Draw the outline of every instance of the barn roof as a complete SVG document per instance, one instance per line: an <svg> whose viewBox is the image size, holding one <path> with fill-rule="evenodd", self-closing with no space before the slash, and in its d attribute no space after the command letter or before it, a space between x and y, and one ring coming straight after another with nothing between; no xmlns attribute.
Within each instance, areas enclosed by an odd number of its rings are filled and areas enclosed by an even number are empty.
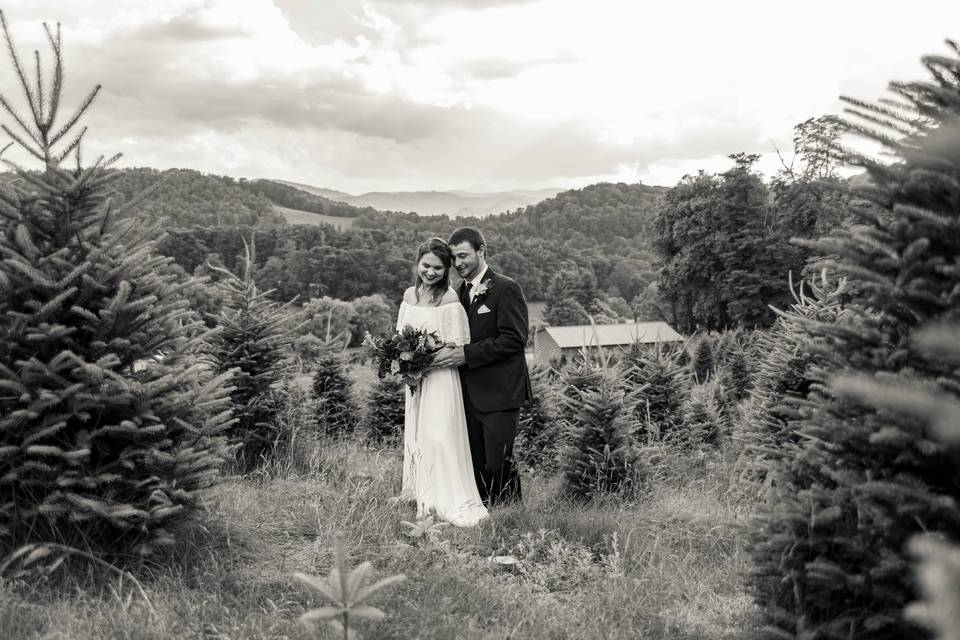
<svg viewBox="0 0 960 640"><path fill-rule="evenodd" d="M602 325L588 325L545 327L540 330L548 333L560 348L577 348L585 346L603 346L628 345L638 343L672 342L682 340L682 336L663 321L644 322Z"/></svg>

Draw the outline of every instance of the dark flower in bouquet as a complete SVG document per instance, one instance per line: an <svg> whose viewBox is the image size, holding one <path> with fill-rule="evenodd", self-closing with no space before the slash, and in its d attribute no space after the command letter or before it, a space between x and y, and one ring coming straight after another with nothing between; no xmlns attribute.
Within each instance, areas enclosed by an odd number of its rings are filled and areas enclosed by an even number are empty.
<svg viewBox="0 0 960 640"><path fill-rule="evenodd" d="M435 354L443 345L436 332L416 329L410 325L405 325L400 331L388 336L375 337L367 333L363 342L364 352L374 360L379 378L383 378L388 375L399 375L414 394L427 369L433 361Z"/></svg>

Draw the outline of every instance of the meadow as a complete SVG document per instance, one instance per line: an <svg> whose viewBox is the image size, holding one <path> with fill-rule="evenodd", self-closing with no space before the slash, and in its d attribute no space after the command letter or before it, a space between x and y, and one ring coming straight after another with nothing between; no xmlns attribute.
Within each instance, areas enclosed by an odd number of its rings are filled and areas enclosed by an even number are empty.
<svg viewBox="0 0 960 640"><path fill-rule="evenodd" d="M642 487L582 504L563 496L559 475L526 475L524 504L494 510L489 521L470 529L417 525L414 507L389 500L400 490L400 448L370 446L360 439L316 440L304 429L291 446L253 474L232 476L204 493L205 513L181 531L181 542L167 553L122 575L81 558L71 558L42 580L36 574L0 582L0 637L8 639L121 639L183 638L256 639L341 637L325 627L315 628L299 621L299 616L321 602L291 577L294 572L326 575L332 568L334 546L341 540L351 565L369 560L379 576L406 574L407 580L375 597L371 603L388 613L385 620L360 624L360 637L388 639L573 638L746 638L753 630L756 611L739 578L748 562L740 532L753 501L738 491L729 451L685 457L665 448L645 450L652 469ZM372 379L368 368L353 366L350 371L360 395Z"/></svg>

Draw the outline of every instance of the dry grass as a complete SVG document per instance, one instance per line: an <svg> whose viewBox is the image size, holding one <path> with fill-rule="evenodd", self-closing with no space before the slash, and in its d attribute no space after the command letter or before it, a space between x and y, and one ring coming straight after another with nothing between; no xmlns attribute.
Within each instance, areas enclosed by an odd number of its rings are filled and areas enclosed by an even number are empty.
<svg viewBox="0 0 960 640"><path fill-rule="evenodd" d="M341 231L350 229L353 225L355 220L351 218L332 216L283 207L275 204L273 207L275 211L283 216L287 223L292 224L317 225L330 225Z"/></svg>
<svg viewBox="0 0 960 640"><path fill-rule="evenodd" d="M312 449L297 456L309 464L276 465L246 478L235 477L206 494L207 515L183 532L183 543L170 555L135 571L149 599L148 603L131 582L73 561L51 578L0 582L0 639L185 638L256 639L332 637L325 629L318 633L298 623L298 616L318 602L290 577L294 571L328 574L335 540L343 539L352 565L369 559L380 575L406 573L408 579L372 602L389 613L387 620L362 624L363 638L399 639L730 638L750 637L754 613L738 577L748 563L738 533L744 509L729 497L728 465L724 460L694 461L664 457L650 486L631 501L610 497L594 504L574 504L559 496L559 479L528 480L524 505L496 510L490 522L468 530L445 528L438 534L412 540L400 522L413 519L413 508L387 500L399 490L400 459L398 451L369 449L356 442L317 442L304 438L297 442ZM514 559L513 565L492 561L501 555Z"/></svg>

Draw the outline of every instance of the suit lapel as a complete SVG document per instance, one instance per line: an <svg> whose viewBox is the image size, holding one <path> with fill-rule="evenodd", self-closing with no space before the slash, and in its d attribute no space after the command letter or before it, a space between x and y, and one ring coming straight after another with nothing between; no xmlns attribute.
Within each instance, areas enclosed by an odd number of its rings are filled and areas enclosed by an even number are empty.
<svg viewBox="0 0 960 640"><path fill-rule="evenodd" d="M489 295L489 290L486 294L480 294L476 295L470 304L467 311L468 316L472 316L482 303L485 298ZM491 281L489 287L493 287L495 280L495 273L488 267L481 282Z"/></svg>

